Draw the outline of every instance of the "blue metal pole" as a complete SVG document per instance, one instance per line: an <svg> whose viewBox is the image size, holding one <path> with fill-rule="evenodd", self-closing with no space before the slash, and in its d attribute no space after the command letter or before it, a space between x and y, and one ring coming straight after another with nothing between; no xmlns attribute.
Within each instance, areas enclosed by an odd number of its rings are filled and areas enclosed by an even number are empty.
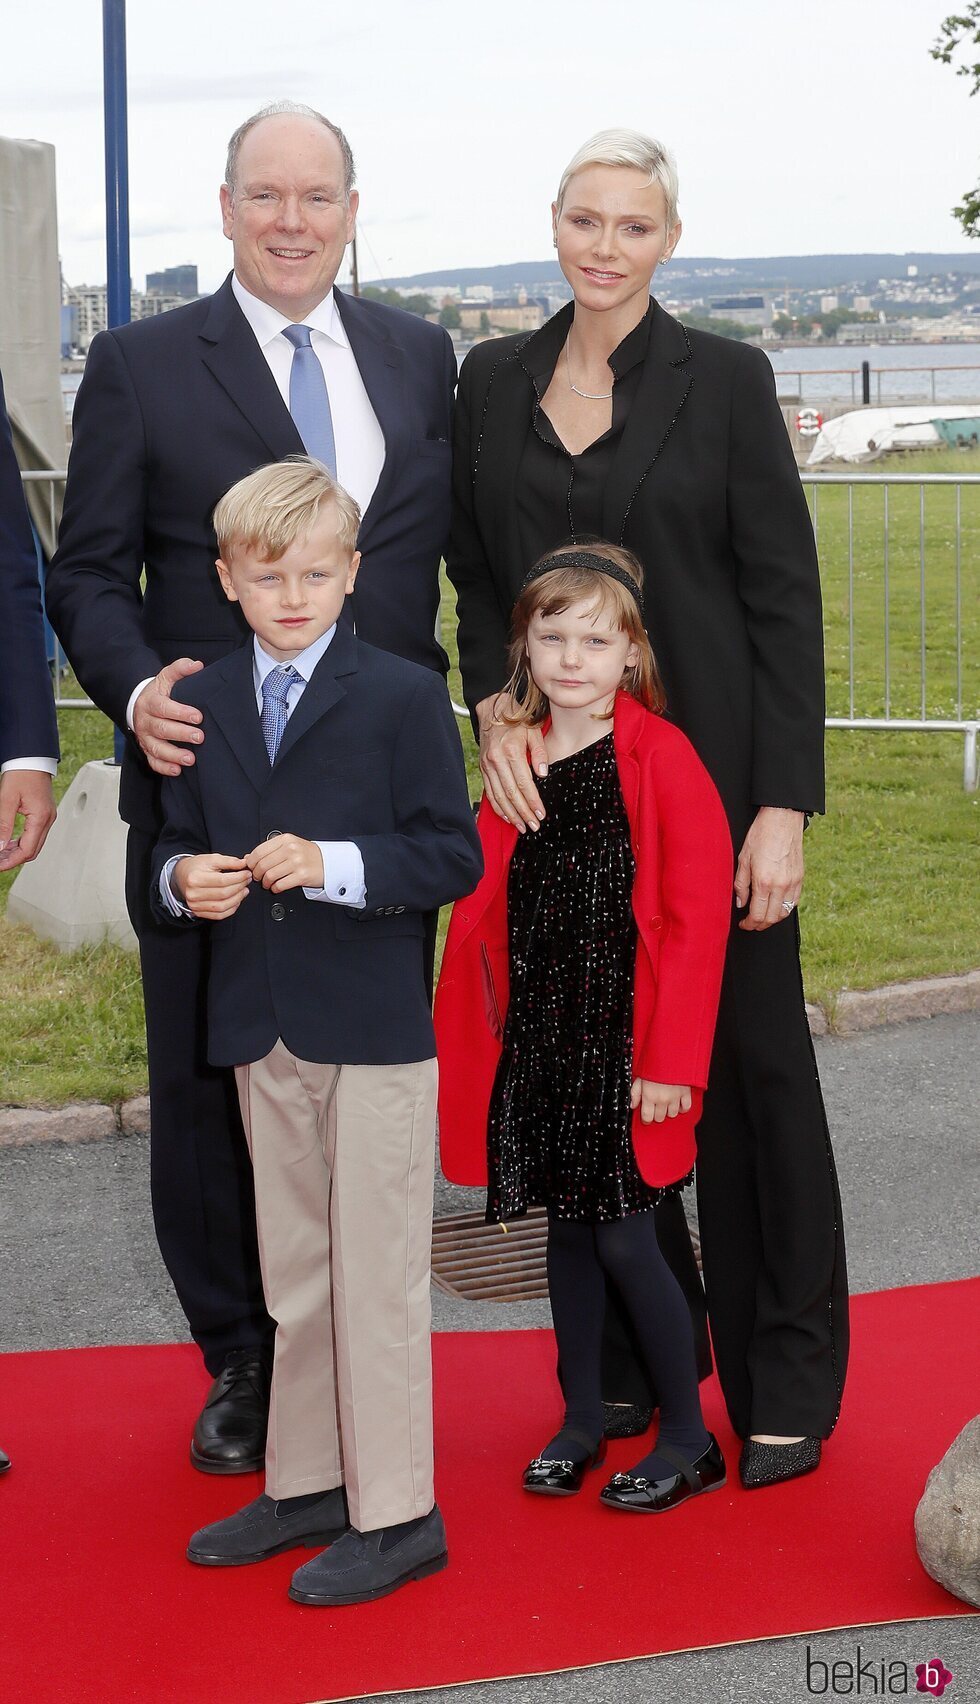
<svg viewBox="0 0 980 1704"><path fill-rule="evenodd" d="M107 274L107 322L109 329L130 322L131 316L131 282L130 275L125 0L103 0L103 41ZM125 735L117 728L114 735L114 762L121 763L125 747Z"/></svg>

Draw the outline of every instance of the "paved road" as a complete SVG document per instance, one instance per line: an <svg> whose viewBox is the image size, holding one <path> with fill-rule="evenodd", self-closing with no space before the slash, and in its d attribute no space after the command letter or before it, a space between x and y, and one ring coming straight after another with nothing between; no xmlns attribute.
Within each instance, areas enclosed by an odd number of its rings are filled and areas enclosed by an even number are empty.
<svg viewBox="0 0 980 1704"><path fill-rule="evenodd" d="M978 1019L968 1015L928 1020L843 1041L827 1037L816 1044L841 1176L852 1288L856 1291L969 1276L976 1268ZM74 1146L55 1144L0 1151L0 1350L174 1340L187 1335L155 1246L147 1204L147 1143L137 1137ZM790 1704L807 1698L806 1647L814 1661L853 1661L860 1641L863 1660L917 1662L939 1654L955 1676L951 1699L980 1698L980 1665L975 1621L939 1621L833 1633L663 1657L632 1664L400 1696L444 1704L697 1704ZM436 1329L504 1329L548 1323L547 1304L476 1304L434 1296ZM439 1210L480 1204L479 1193L439 1186Z"/></svg>

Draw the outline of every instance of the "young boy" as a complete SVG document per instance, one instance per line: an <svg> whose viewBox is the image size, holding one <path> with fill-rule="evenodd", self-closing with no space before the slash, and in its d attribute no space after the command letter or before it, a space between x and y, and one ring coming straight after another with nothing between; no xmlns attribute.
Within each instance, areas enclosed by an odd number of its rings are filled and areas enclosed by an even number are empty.
<svg viewBox="0 0 980 1704"><path fill-rule="evenodd" d="M254 1170L257 1222L266 1303L277 1324L264 1494L241 1511L194 1533L187 1554L197 1564L233 1567L294 1547L331 1546L295 1572L289 1596L302 1603L332 1605L371 1600L446 1565L446 1532L433 1495L429 1288L436 1084L433 1032L423 964L423 914L475 887L482 865L455 722L444 682L429 670L362 644L340 616L358 570L358 507L319 463L301 457L260 469L231 488L215 510L221 585L254 632L246 646L181 682L177 696L201 710L204 738L192 767L164 785L165 825L155 855L152 896L157 913L183 927L210 924L209 1059L217 1066L233 1065Z"/></svg>

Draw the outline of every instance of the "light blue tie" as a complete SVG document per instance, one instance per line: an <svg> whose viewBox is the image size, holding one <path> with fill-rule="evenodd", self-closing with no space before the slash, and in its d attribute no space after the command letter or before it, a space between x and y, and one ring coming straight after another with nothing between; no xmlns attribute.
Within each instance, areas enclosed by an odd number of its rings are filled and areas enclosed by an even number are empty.
<svg viewBox="0 0 980 1704"><path fill-rule="evenodd" d="M290 687L302 677L289 663L270 670L263 683L263 704L261 716L261 728L271 764L275 763L279 747L288 719L287 698Z"/></svg>
<svg viewBox="0 0 980 1704"><path fill-rule="evenodd" d="M289 380L289 410L308 454L323 462L335 478L337 469L335 441L328 393L322 367L311 343L311 332L308 326L300 324L283 328L283 334L294 347Z"/></svg>

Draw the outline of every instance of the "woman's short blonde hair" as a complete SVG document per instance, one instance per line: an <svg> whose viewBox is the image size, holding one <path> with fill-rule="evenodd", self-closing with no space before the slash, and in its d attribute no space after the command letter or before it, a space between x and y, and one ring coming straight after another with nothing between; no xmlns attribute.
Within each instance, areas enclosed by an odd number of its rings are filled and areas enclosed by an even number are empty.
<svg viewBox="0 0 980 1704"><path fill-rule="evenodd" d="M530 581L520 594L512 612L509 660L511 675L503 691L515 699L518 709L501 714L501 721L521 725L539 725L549 713L548 701L528 670L527 635L533 616L539 612L545 619L560 614L572 604L591 597L595 599L595 615L605 614L613 627L625 632L638 651L637 661L626 670L620 687L655 714L664 710L666 696L638 601L643 585L643 571L639 561L630 551L603 540L583 538L548 552L540 561L554 562L555 566ZM637 587L635 596L626 584L596 568L577 565L583 551L606 560ZM561 561L566 551L571 559L567 567Z"/></svg>
<svg viewBox="0 0 980 1704"><path fill-rule="evenodd" d="M220 555L225 559L237 547L247 549L266 561L278 561L292 544L309 536L323 508L332 504L336 511L338 540L351 557L356 548L361 512L355 500L339 485L326 466L312 457L297 456L261 467L232 486L215 507L213 521Z"/></svg>
<svg viewBox="0 0 980 1704"><path fill-rule="evenodd" d="M678 175L674 156L662 143L640 132L624 128L611 128L596 133L576 151L562 174L556 199L557 211L561 211L570 180L579 171L590 165L624 166L648 172L650 183L658 182L664 190L667 228L671 228L678 223Z"/></svg>

